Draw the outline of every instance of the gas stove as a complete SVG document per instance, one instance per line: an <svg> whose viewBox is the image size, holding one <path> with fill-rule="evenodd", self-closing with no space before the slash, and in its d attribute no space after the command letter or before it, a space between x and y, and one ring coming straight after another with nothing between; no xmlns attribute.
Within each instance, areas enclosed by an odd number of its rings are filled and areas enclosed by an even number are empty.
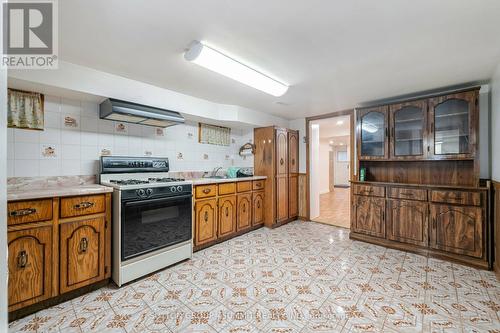
<svg viewBox="0 0 500 333"><path fill-rule="evenodd" d="M113 279L118 286L192 256L192 182L179 178L174 178L169 175L169 164L167 158L135 157L119 157L107 156L101 158L100 184L114 187L113 200Z"/></svg>

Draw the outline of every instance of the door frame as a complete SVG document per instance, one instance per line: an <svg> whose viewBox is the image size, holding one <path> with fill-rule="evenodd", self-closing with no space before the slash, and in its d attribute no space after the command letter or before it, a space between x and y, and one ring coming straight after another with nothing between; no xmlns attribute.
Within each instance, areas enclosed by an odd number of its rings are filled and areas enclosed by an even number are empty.
<svg viewBox="0 0 500 333"><path fill-rule="evenodd" d="M349 181L354 180L354 171L355 147L355 109L348 109L346 110L338 111L316 116L307 117L305 118L306 122L306 216L307 220L310 220L310 153L310 121L318 120L348 115L350 116L350 146L351 144L349 166L350 170L349 173L350 177Z"/></svg>

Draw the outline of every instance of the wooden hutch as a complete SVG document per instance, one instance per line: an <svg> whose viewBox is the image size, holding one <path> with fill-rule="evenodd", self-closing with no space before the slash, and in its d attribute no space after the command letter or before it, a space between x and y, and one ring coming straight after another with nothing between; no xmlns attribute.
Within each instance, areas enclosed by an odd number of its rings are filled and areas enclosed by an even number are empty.
<svg viewBox="0 0 500 333"><path fill-rule="evenodd" d="M405 101L394 104L357 109L356 143L357 147L357 180L352 181L351 202L351 229L350 238L399 249L462 262L484 268L491 268L488 209L488 187L479 180L479 155L478 151L479 113L478 99L479 87L473 89L421 99ZM361 168L365 170L365 180L360 180Z"/></svg>

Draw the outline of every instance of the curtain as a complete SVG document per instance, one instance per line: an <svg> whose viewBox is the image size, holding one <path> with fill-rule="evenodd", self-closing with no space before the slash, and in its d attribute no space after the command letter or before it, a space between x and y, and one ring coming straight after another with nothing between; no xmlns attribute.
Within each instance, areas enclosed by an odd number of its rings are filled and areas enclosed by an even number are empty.
<svg viewBox="0 0 500 333"><path fill-rule="evenodd" d="M7 113L8 127L22 128L43 130L44 126L44 104L43 102L44 98L42 94L31 92L27 92L10 89L8 89L8 111Z"/></svg>
<svg viewBox="0 0 500 333"><path fill-rule="evenodd" d="M199 123L199 142L201 143L217 145L228 146L230 145L230 128L218 126Z"/></svg>

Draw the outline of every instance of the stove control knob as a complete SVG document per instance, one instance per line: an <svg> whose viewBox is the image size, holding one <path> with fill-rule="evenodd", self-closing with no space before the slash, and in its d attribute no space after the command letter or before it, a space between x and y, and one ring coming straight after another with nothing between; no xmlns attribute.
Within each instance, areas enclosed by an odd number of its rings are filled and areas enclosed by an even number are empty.
<svg viewBox="0 0 500 333"><path fill-rule="evenodd" d="M174 186L170 187L170 189L171 192L176 192L177 190L178 189Z"/></svg>
<svg viewBox="0 0 500 333"><path fill-rule="evenodd" d="M183 189L182 186L178 185L180 186L177 186L177 190L178 192L182 192Z"/></svg>
<svg viewBox="0 0 500 333"><path fill-rule="evenodd" d="M143 189L139 189L135 192L141 197L144 197L145 195L145 190Z"/></svg>
<svg viewBox="0 0 500 333"><path fill-rule="evenodd" d="M153 192L153 189L149 188L146 190L146 192L147 196L151 196Z"/></svg>

